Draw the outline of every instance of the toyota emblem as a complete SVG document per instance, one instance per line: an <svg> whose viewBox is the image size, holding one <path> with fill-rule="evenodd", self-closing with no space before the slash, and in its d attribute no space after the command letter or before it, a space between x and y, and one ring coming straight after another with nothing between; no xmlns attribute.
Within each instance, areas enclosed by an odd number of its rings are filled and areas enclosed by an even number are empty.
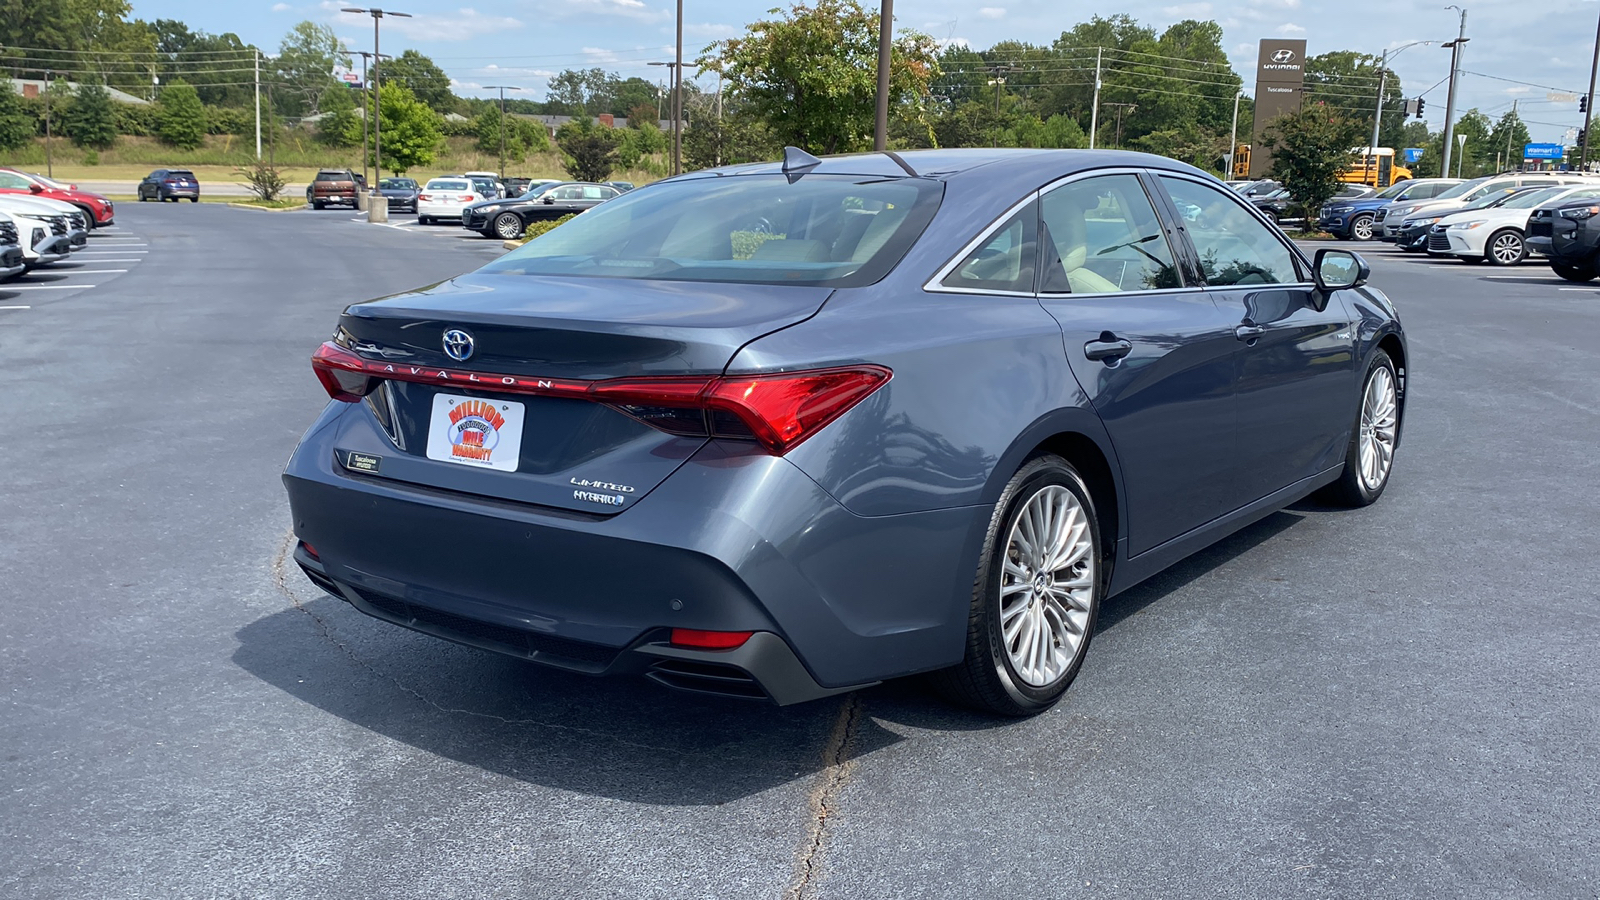
<svg viewBox="0 0 1600 900"><path fill-rule="evenodd" d="M442 342L445 353L452 359L458 362L464 362L473 355L475 347L474 339L471 334L461 329L451 329L444 332Z"/></svg>
<svg viewBox="0 0 1600 900"><path fill-rule="evenodd" d="M1273 55L1273 61L1281 64L1291 62L1295 57L1294 51L1286 48L1277 50Z"/></svg>

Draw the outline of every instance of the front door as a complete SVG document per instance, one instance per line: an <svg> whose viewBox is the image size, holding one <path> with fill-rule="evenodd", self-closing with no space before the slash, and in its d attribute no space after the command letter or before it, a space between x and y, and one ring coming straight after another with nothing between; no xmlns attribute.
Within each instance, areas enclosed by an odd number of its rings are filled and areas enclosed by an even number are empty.
<svg viewBox="0 0 1600 900"><path fill-rule="evenodd" d="M1170 242L1175 234L1161 221L1137 173L1126 171L1090 175L1062 183L1042 195L1040 241L1043 262L1040 301L1062 326L1069 365L1106 426L1122 470L1127 502L1128 553L1132 557L1204 524L1225 512L1229 481L1235 468L1234 337L1231 325L1205 289L1182 283Z"/></svg>
<svg viewBox="0 0 1600 900"><path fill-rule="evenodd" d="M1238 413L1238 473L1233 508L1245 505L1338 464L1342 460L1354 421L1356 390L1352 323L1344 306L1334 299L1324 304L1293 251L1226 191L1188 177L1161 175L1158 181L1179 207L1199 210L1181 226L1192 243L1213 298L1234 331Z"/></svg>

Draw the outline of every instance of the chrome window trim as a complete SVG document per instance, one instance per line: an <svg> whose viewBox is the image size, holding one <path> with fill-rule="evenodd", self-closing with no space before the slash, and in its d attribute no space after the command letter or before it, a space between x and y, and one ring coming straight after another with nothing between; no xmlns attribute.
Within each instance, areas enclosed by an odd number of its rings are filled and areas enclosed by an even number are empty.
<svg viewBox="0 0 1600 900"><path fill-rule="evenodd" d="M1204 290L1204 286L1187 284L1176 288L1105 292L1037 292L1036 296L1041 299L1096 298L1103 297L1136 296L1158 294L1165 295ZM1162 169L1142 169L1138 167L1120 166L1075 173L1047 185L1039 191L1041 203L1045 194L1071 183L1097 176L1130 174L1136 177L1143 171L1158 176L1165 174L1179 175L1182 174ZM1139 185L1152 207L1152 212L1166 231L1167 224L1154 198L1149 197L1142 179ZM1181 280L1183 276L1181 264L1175 258L1173 264ZM1169 235L1164 235L1168 243L1168 250L1176 255Z"/></svg>

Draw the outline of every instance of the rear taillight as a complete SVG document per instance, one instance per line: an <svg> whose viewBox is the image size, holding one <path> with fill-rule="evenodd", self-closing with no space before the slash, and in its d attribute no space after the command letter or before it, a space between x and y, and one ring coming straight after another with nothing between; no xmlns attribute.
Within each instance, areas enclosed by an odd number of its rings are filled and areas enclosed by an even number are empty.
<svg viewBox="0 0 1600 900"><path fill-rule="evenodd" d="M470 194L459 195L459 201L463 203L472 202L477 199L475 195Z"/></svg>
<svg viewBox="0 0 1600 900"><path fill-rule="evenodd" d="M565 380L442 369L369 360L332 342L326 342L312 355L313 369L332 399L356 403L384 380L453 385L503 393L569 397L602 403L660 431L678 435L753 440L781 456L829 424L892 379L890 369L869 365L767 374L616 379L601 381Z"/></svg>
<svg viewBox="0 0 1600 900"><path fill-rule="evenodd" d="M431 194L418 194L418 199L422 201L429 201L431 202L433 198Z"/></svg>
<svg viewBox="0 0 1600 900"><path fill-rule="evenodd" d="M672 628L669 640L672 646L690 649L713 650L729 650L742 646L753 636L753 632L746 631L738 632L712 631L692 629Z"/></svg>

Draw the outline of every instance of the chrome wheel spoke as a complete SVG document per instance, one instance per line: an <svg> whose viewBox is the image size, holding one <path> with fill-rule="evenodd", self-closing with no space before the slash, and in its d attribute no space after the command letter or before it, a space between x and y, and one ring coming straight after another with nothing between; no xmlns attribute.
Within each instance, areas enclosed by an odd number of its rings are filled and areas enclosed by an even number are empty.
<svg viewBox="0 0 1600 900"><path fill-rule="evenodd" d="M1043 688L1063 678L1084 646L1097 583L1095 550L1087 512L1074 493L1058 485L1048 485L1029 496L1015 516L1007 537L999 595L1001 637L1011 668L1024 683Z"/></svg>
<svg viewBox="0 0 1600 900"><path fill-rule="evenodd" d="M1387 367L1374 368L1369 378L1363 396L1359 442L1359 472L1364 486L1369 490L1377 490L1384 483L1393 459L1394 444L1397 432L1397 421L1398 406L1394 376Z"/></svg>

